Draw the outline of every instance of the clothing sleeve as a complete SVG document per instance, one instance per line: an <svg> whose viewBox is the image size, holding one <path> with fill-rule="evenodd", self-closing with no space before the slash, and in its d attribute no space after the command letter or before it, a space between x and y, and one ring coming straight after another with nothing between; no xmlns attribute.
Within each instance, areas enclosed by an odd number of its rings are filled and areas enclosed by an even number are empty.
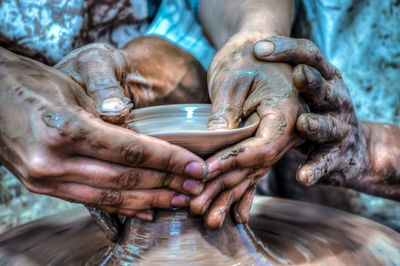
<svg viewBox="0 0 400 266"><path fill-rule="evenodd" d="M199 21L199 4L200 0L186 0L190 7L193 11L195 15L197 21Z"/></svg>
<svg viewBox="0 0 400 266"><path fill-rule="evenodd" d="M82 25L82 18L81 11L84 5L83 0L69 1L59 1L45 0L37 1L23 0L17 1L5 0L0 3L0 16L1 20L0 27L0 45L5 48L18 54L30 57L48 64L53 64L59 61L62 57L73 49L74 43L78 36Z"/></svg>

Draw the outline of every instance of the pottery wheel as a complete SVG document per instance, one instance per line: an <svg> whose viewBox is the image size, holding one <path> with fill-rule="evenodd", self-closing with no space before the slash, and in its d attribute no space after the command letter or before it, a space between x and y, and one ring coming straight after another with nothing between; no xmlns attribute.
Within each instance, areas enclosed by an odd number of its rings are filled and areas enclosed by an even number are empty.
<svg viewBox="0 0 400 266"><path fill-rule="evenodd" d="M294 264L301 265L400 265L400 234L386 227L361 217L325 207L306 203L269 197L256 196L251 213L250 226L256 236L262 241L263 247L262 253L266 259L263 264L270 265ZM0 265L97 265L109 248L109 243L82 206L76 209L38 220L28 224L17 227L5 233L0 236ZM193 265L207 265L201 261L193 261ZM213 265L220 265L217 260ZM211 260L207 260L208 266Z"/></svg>

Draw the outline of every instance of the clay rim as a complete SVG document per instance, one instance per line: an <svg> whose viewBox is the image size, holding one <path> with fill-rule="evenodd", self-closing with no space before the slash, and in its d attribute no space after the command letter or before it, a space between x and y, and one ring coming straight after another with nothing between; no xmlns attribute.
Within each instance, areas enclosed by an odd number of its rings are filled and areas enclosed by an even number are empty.
<svg viewBox="0 0 400 266"><path fill-rule="evenodd" d="M182 135L211 136L220 136L234 134L238 134L244 132L250 131L254 132L258 126L260 122L260 118L256 112L246 118L245 122L245 126L234 129L227 130L209 131L200 130L180 131L157 132L155 133L146 133L146 135L151 136ZM211 110L211 104L171 104L167 105L160 105L156 106L146 107L135 109L130 113L126 124L132 124L136 122L148 120L150 119L145 116L152 114L163 113L167 112L171 110L176 110L175 113L180 112L184 112L180 110L188 107L193 108L197 108L205 110L207 109ZM134 117L140 115L146 117L142 117L136 118ZM250 124L246 125L247 121Z"/></svg>

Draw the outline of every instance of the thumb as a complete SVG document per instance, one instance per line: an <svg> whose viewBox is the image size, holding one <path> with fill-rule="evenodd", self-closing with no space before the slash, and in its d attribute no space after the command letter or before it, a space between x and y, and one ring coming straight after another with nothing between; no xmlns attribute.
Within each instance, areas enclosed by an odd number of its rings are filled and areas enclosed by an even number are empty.
<svg viewBox="0 0 400 266"><path fill-rule="evenodd" d="M90 73L88 83L86 87L88 95L95 101L96 107L97 112L104 121L115 124L120 124L124 123L129 114L130 110L132 109L133 105L130 100L124 96L124 92L119 82L115 80L111 73L95 72L97 73Z"/></svg>
<svg viewBox="0 0 400 266"><path fill-rule="evenodd" d="M231 73L222 72L215 75L211 75L212 79L209 79L209 90L211 93L211 104L212 102L207 128L214 131L237 128L240 124L243 111L243 105L247 94L251 87L252 76L246 76L239 78Z"/></svg>
<svg viewBox="0 0 400 266"><path fill-rule="evenodd" d="M126 64L122 53L118 50L108 45L98 43L88 45L73 51L54 67L71 76L76 81L85 88L87 93L95 102L97 112L104 121L116 124L124 123L133 105L129 99L125 97L123 87L125 83L126 73Z"/></svg>
<svg viewBox="0 0 400 266"><path fill-rule="evenodd" d="M254 55L258 60L268 62L283 62L295 64L305 64L313 67L317 69L325 79L330 80L335 76L336 70L326 59L321 51L316 44L309 40L292 38L284 36L277 36L273 37L270 37L255 44L253 49Z"/></svg>
<svg viewBox="0 0 400 266"><path fill-rule="evenodd" d="M83 79L83 84L89 96L95 101L97 112L104 121L116 124L120 124L124 123L129 114L129 113L133 106L129 98L125 97L122 85L124 84L126 75L124 73L126 70L125 64L121 54L114 52L111 54L106 54L99 58L80 63L82 68L86 70L86 75Z"/></svg>

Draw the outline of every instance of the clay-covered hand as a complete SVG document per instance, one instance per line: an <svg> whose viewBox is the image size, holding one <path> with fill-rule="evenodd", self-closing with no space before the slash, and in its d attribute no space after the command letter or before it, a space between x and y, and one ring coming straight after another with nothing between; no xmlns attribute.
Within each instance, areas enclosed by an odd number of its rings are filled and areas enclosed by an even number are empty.
<svg viewBox="0 0 400 266"><path fill-rule="evenodd" d="M100 43L92 43L84 46L71 52L53 67L71 76L70 77L75 81L85 88L87 93L94 101L96 105L96 110L102 119L108 122L116 124L120 124L124 122L133 106L131 100L124 95L124 89L127 73L127 67L123 53L119 50L109 45Z"/></svg>
<svg viewBox="0 0 400 266"><path fill-rule="evenodd" d="M369 166L369 155L365 136L361 126L357 119L348 89L344 83L339 71L330 64L324 57L322 53L314 43L308 40L285 37L273 37L257 43L254 50L256 58L266 62L285 62L298 64L293 71L293 82L303 97L307 100L311 112L302 114L298 117L296 125L298 131L303 138L314 144L312 149L307 159L299 168L297 172L297 179L299 183L309 187L320 180L325 183L346 186L359 182L359 178L364 177Z"/></svg>
<svg viewBox="0 0 400 266"><path fill-rule="evenodd" d="M57 68L70 76L86 89L87 94L95 101L97 112L103 120L116 124L123 124L128 117L129 111L133 106L137 108L162 104L209 102L206 87L206 73L198 61L192 55L162 38L153 36L137 37L119 50L108 45L99 43L87 45L70 53L54 67ZM108 233L116 231L115 225L119 224L118 216L99 211L94 208L88 208L96 222ZM152 220L154 216L154 210L147 210L137 213L136 217L147 220Z"/></svg>
<svg viewBox="0 0 400 266"><path fill-rule="evenodd" d="M133 107L137 108L162 104L183 103L204 103L209 101L206 88L206 73L198 61L187 52L162 38L154 36L146 36L133 39L120 50L106 44L96 43L87 45L73 51L54 66L68 75L86 89L87 93L96 103L96 110L103 120L116 124L123 124L128 117L129 112Z"/></svg>
<svg viewBox="0 0 400 266"><path fill-rule="evenodd" d="M104 211L131 216L142 210L153 208L167 208L175 206L185 206L189 203L187 194L195 194L202 188L198 180L204 177L207 172L206 163L197 156L182 148L163 141L136 133L124 128L103 122L96 113L96 105L80 85L63 73L30 59L16 55L0 47L0 140L1 144L0 157L1 161L30 191L96 207Z"/></svg>
<svg viewBox="0 0 400 266"><path fill-rule="evenodd" d="M287 150L298 145L302 140L294 131L297 116L304 111L304 106L299 100L298 93L292 83L292 68L286 63L264 63L253 57L253 46L257 39L253 36L243 36L239 34L232 37L218 52L213 60L208 73L208 87L212 102L212 107L208 125L209 130L217 130L237 128L241 121L256 111L262 120L255 135L235 145L221 151L206 160L209 171L206 188L200 195L191 200L191 210L196 214L203 214L207 211L205 219L206 225L211 228L218 228L222 223L232 204L237 201L235 219L242 224L247 221L256 182L265 175L271 166L280 159Z"/></svg>

